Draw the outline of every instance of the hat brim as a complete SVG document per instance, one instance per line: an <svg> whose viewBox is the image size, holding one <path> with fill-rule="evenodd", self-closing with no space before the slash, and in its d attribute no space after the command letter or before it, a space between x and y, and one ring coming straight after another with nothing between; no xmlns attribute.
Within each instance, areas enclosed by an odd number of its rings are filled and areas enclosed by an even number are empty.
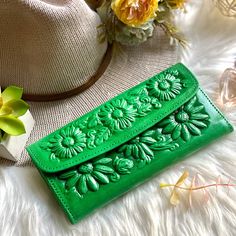
<svg viewBox="0 0 236 236"><path fill-rule="evenodd" d="M118 46L117 45L113 51L112 59L107 69L97 82L87 90L73 97L62 100L51 102L30 102L31 107L30 110L36 122L32 132L27 143L27 146L52 132L86 113L120 93L130 88L163 70L175 63L177 59L177 51L175 46L171 46L168 39L162 31L155 31L154 37L150 39L145 43L136 47ZM28 153L24 150L19 161L15 164L21 166L32 165ZM8 163L8 161L1 159L0 162Z"/></svg>

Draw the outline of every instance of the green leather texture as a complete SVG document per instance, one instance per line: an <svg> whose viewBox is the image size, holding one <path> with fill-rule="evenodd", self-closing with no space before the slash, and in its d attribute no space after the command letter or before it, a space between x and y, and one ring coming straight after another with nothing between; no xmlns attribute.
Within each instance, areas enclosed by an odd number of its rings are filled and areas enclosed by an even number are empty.
<svg viewBox="0 0 236 236"><path fill-rule="evenodd" d="M97 108L28 147L26 147L34 163L42 176L56 197L71 223L75 223L90 213L150 178L172 164L182 159L220 137L232 131L234 129L199 87L196 79L190 71L182 64L176 64L157 75L121 94Z"/></svg>
<svg viewBox="0 0 236 236"><path fill-rule="evenodd" d="M61 129L56 131L45 138L32 145L30 149L33 154L32 158L36 166L47 172L53 172L74 166L97 156L98 155L111 150L134 137L155 124L177 108L182 105L196 93L198 86L198 82L189 70L181 64L177 64L144 82L121 94L85 115L70 123Z"/></svg>

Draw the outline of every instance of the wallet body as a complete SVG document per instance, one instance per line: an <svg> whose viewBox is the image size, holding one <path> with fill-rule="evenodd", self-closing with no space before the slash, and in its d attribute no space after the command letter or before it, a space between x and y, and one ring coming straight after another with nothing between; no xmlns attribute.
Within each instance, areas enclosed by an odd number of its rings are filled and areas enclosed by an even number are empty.
<svg viewBox="0 0 236 236"><path fill-rule="evenodd" d="M199 87L196 79L190 71L182 64L177 64L121 94L90 112L28 147L27 149L34 163L42 176L54 194L71 223L75 223L98 208L104 205L145 181L172 164L186 157L220 137L232 131L233 127Z"/></svg>

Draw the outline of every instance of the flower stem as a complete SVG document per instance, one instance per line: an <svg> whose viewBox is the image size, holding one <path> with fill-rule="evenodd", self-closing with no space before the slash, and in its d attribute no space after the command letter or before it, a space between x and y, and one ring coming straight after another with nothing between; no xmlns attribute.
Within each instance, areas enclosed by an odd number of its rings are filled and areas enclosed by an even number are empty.
<svg viewBox="0 0 236 236"><path fill-rule="evenodd" d="M197 187L192 188L190 187L183 187L172 184L166 184L163 186L161 186L161 188L168 187L173 187L178 188L184 190L197 190L204 189L210 187L215 187L220 186L224 187L222 186L229 187L236 187L236 184L228 184L224 183L222 184L213 184L205 185Z"/></svg>

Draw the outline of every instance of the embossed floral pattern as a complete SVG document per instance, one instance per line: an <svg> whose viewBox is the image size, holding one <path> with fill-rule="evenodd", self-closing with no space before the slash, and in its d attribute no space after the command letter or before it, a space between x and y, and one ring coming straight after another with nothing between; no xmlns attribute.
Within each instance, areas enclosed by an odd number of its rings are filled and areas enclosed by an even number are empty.
<svg viewBox="0 0 236 236"><path fill-rule="evenodd" d="M134 165L133 160L124 158L120 158L116 156L113 162L113 165L116 171L120 174L129 174L131 169L135 166Z"/></svg>
<svg viewBox="0 0 236 236"><path fill-rule="evenodd" d="M132 106L134 105L129 105L125 99L121 99L119 100L115 100L108 104L107 104L102 108L101 109L99 113L99 117L101 118L102 123L106 126L110 127L110 129L115 130L123 130L123 129L131 127L132 122L135 121L135 117L137 114L137 110Z"/></svg>
<svg viewBox="0 0 236 236"><path fill-rule="evenodd" d="M154 157L154 153L158 151L170 150L174 150L179 145L169 136L171 135L162 134L161 130L163 130L157 126L155 126L155 129L150 129L141 134L122 146L120 148L118 151L123 153L123 155L127 158L132 158L137 159L138 162L143 164L150 163L151 161Z"/></svg>
<svg viewBox="0 0 236 236"><path fill-rule="evenodd" d="M173 139L178 139L180 136L183 140L187 141L190 140L191 135L200 135L202 129L207 127L207 121L209 117L208 114L206 114L204 110L204 106L200 104L196 106L197 97L196 99L196 96L193 98L176 112L175 112L167 118L160 122L159 126L163 128L163 133L166 134L170 133Z"/></svg>
<svg viewBox="0 0 236 236"><path fill-rule="evenodd" d="M129 95L129 103L133 104L133 105L137 110L138 115L140 116L144 116L148 114L152 109L152 107L155 108L159 108L162 106L160 102L157 98L149 96L148 93L147 89L144 87L132 92Z"/></svg>
<svg viewBox="0 0 236 236"><path fill-rule="evenodd" d="M85 134L81 132L81 130L80 129L73 126L72 127L68 127L64 129L60 130L60 132L54 135L54 137L50 139L48 144L47 146L51 151L51 157L52 159L57 158L71 158L79 153L83 151L83 150L86 146L86 141Z"/></svg>
<svg viewBox="0 0 236 236"><path fill-rule="evenodd" d="M207 127L209 116L204 110L204 106L198 101L196 96L172 114L151 128L116 149L112 152L107 153L101 157L79 165L74 169L68 171L68 170L58 176L65 186L66 191L67 190L75 189L81 198L89 191L98 191L101 186L120 180L123 176L131 173L134 168L141 168L152 161L153 157L158 157L158 154L163 151L172 151L180 146L176 139L181 138L186 141L190 140L192 135L200 135L202 129ZM80 137L79 140L84 142L85 138L81 131L73 127L72 128L66 129L54 138L51 142L51 150L57 155L61 154L55 146L53 147L57 140L61 146L63 143L73 144L66 138L70 137L74 137L75 134ZM129 105L121 101L116 107L124 106L127 109ZM99 123L95 120L98 118L93 118L93 124L90 126L94 128ZM87 137L91 139L91 144L95 145L94 139L91 138L97 133L94 133ZM66 152L72 152L68 148ZM112 109L111 113L116 109L110 108ZM145 100L149 103L150 101ZM108 138L108 136L103 138Z"/></svg>
<svg viewBox="0 0 236 236"><path fill-rule="evenodd" d="M40 147L45 150L50 151L49 156L51 160L60 159L69 159L75 156L79 153L89 149L91 150L101 145L105 142L108 141L114 137L114 133L122 132L127 129L132 128L134 122L143 122L146 116L163 106L163 102L175 98L180 92L184 84L180 80L178 70L170 69L165 72L158 75L128 92L121 98L116 98L100 107L98 110L91 112L90 116L85 116L73 122L73 126L62 131L60 130L50 139L41 143ZM144 152L143 158L150 161L150 157L148 157L152 152L147 148L145 143L138 146L139 154L135 151L135 155L137 156ZM137 151L137 146L132 149Z"/></svg>
<svg viewBox="0 0 236 236"><path fill-rule="evenodd" d="M149 163L152 159L154 156L154 154L150 147L150 145L155 143L157 141L151 137L150 132L152 132L153 131L148 131L146 132L145 132L141 135L136 137L122 146L121 147L119 150L119 152L123 152L125 157L129 158L132 157L136 159L143 160Z"/></svg>
<svg viewBox="0 0 236 236"><path fill-rule="evenodd" d="M149 92L149 95L153 96L157 98L161 101L166 101L170 100L174 98L179 94L182 87L180 79L177 77L178 73L177 71L172 71L172 74L171 72L160 74L158 77L151 80L147 83L147 88Z"/></svg>
<svg viewBox="0 0 236 236"><path fill-rule="evenodd" d="M108 184L110 181L108 176L115 172L114 171L113 168L109 167L109 165L112 161L112 159L110 158L103 158L94 162L90 162L80 165L77 170L68 171L64 173L59 176L60 179L66 180L65 187L66 185L66 189L70 189L74 187L76 188L78 192L82 195L86 193L90 190L91 191L98 191L100 185L103 184Z"/></svg>
<svg viewBox="0 0 236 236"><path fill-rule="evenodd" d="M131 169L135 166L132 160L128 160L124 158L115 157L115 159L105 157L97 160L85 163L77 167L77 169L70 170L60 174L59 179L65 181L65 188L68 190L75 188L81 197L89 191L94 191L92 192L98 191L101 185L105 185L111 182L110 181L114 182L119 180L121 175L129 174Z"/></svg>

